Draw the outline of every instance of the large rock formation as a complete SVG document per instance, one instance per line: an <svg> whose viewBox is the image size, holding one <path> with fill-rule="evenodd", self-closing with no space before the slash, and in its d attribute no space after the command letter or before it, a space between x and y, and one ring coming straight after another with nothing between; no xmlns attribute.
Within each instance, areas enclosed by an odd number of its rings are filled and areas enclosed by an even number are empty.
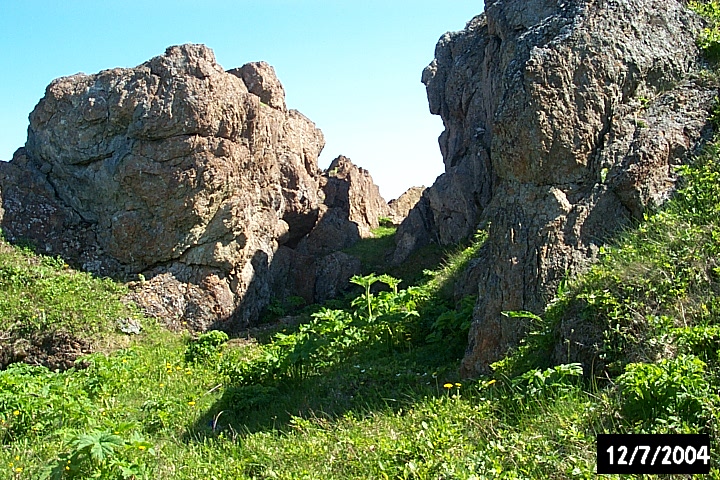
<svg viewBox="0 0 720 480"><path fill-rule="evenodd" d="M277 260L273 266L274 290L278 298L283 299L292 295L301 296L308 302L315 301L322 302L337 295L353 276L361 273L361 260L339 251L351 246L360 239L372 237L372 230L379 226L379 217L389 215L390 211L368 171L355 165L350 159L342 155L333 160L319 180L322 200L316 226L295 245L290 242L278 251Z"/></svg>
<svg viewBox="0 0 720 480"><path fill-rule="evenodd" d="M416 206L426 188L423 186L416 186L408 189L396 199L392 199L388 203L391 213L391 219L395 225L401 224L409 214L412 209Z"/></svg>
<svg viewBox="0 0 720 480"><path fill-rule="evenodd" d="M30 116L27 145L8 163L0 162L0 184L3 232L10 239L29 239L43 252L64 257L69 263L103 276L108 275L128 280L137 279L131 298L172 325L184 322L192 328L239 328L253 321L268 303L279 280L272 275L283 275L281 284L303 284L296 269L280 268L296 255L295 250L329 208L323 202L323 179L316 160L324 144L322 133L303 114L286 108L283 88L269 65L260 61L226 72L217 64L212 51L200 44L169 47L165 53L135 68L107 70L94 75L79 74L54 80ZM303 258L309 269L332 273L340 284L360 269L357 260L328 249L318 258ZM359 226L341 215L334 221L343 229L358 232ZM335 294L338 286L320 285L320 299ZM276 255L284 244L285 251L275 266ZM310 302L317 297L314 291L308 294Z"/></svg>
<svg viewBox="0 0 720 480"><path fill-rule="evenodd" d="M661 204L672 192L675 180L673 166L685 160L703 138L708 108L718 91L693 74L699 57L694 38L702 22L678 0L576 0L561 2L546 0L487 0L485 12L471 20L463 31L445 34L439 41L432 64L423 71L431 112L441 116L446 127L439 140L446 171L428 190L400 228L394 262L401 262L412 250L429 241L447 245L469 237L477 228L489 228L489 238L474 264L478 298L462 373L469 376L487 372L489 365L520 340L528 327L523 320L502 317L502 310L529 310L540 313L562 278L585 268L595 257L597 247L647 209Z"/></svg>

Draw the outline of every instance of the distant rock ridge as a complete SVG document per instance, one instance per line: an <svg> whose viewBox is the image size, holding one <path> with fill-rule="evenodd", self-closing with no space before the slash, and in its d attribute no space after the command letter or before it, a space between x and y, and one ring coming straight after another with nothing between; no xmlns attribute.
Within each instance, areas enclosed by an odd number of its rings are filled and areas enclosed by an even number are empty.
<svg viewBox="0 0 720 480"><path fill-rule="evenodd" d="M205 46L188 44L168 48L165 53L134 68L117 68L90 75L79 74L54 80L30 116L27 145L17 151L11 162L0 162L0 224L8 240L29 239L42 253L62 256L72 265L100 275L134 281L130 298L172 326L198 329L217 328L235 330L251 324L274 296L304 295L309 302L336 295L360 269L358 260L339 251L373 228L374 207L382 209L370 176L347 161L337 161L350 194L371 203L350 203L347 209L338 209L338 194L327 204L329 184L338 192L341 180L321 174L316 161L324 145L323 133L304 115L286 107L283 88L270 64L258 61L227 72L216 62L213 52ZM319 247L312 234L331 217L336 230L345 232L345 240Z"/></svg>
<svg viewBox="0 0 720 480"><path fill-rule="evenodd" d="M422 72L431 112L441 116L446 128L439 139L446 172L427 190L398 230L393 262L402 263L412 251L431 241L446 246L468 238L479 228L489 229L489 237L466 277L474 279L478 297L462 372L466 377L490 372L489 365L518 343L528 329L525 320L505 317L500 312L526 309L540 314L562 278L585 269L595 258L599 245L671 196L676 181L673 166L682 162L698 147L708 129L707 113L717 92L716 86L697 75L698 53L694 40L703 23L678 0L576 0L561 2L550 0L486 0L485 12L469 21L464 31L445 34L438 42L433 62Z"/></svg>

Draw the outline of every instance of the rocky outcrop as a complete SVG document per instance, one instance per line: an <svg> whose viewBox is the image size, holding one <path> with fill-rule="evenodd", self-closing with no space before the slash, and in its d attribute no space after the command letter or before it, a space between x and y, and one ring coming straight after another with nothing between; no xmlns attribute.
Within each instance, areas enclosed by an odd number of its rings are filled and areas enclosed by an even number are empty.
<svg viewBox="0 0 720 480"><path fill-rule="evenodd" d="M540 313L563 277L582 270L594 259L598 246L647 210L661 204L672 192L675 181L673 166L681 162L698 146L707 127L706 116L717 89L693 74L698 56L694 38L702 23L677 0L645 0L613 1L487 0L485 13L472 19L463 31L445 34L438 43L433 63L423 72L431 112L441 116L446 127L439 140L446 171L426 192L398 231L394 262L400 262L414 249L430 241L446 245L466 238L479 228L488 228L489 237L474 264L478 298L462 372L465 376L488 372L489 365L522 339L527 326L523 320L503 317L502 310L529 310Z"/></svg>
<svg viewBox="0 0 720 480"><path fill-rule="evenodd" d="M276 254L283 250L297 257L306 254L294 251L303 240L310 250L316 247L305 239L329 209L323 202L323 180L316 161L324 143L321 131L301 113L286 108L283 88L269 65L260 61L226 72L216 62L212 51L200 44L169 47L165 53L135 68L107 70L94 75L79 74L54 80L30 116L27 145L8 163L0 163L0 183L3 231L9 239L30 239L41 252L62 256L71 264L100 275L136 281L130 296L150 313L164 318L169 324L200 329L211 327L234 330L254 321L273 295L280 271L283 283L298 283L305 270L274 268ZM311 271L333 271L339 279L354 269L357 261L329 250L320 259L310 258ZM320 283L309 296L309 301L334 294L337 289ZM347 216L334 221L346 230L359 229ZM354 178L347 182L352 191Z"/></svg>
<svg viewBox="0 0 720 480"><path fill-rule="evenodd" d="M295 248L280 248L278 259L273 265L274 290L277 298L284 299L294 295L303 297L308 304L314 301L321 302L334 297L347 286L350 278L362 272L362 265L358 259L340 251L351 246L362 238L372 237L372 230L379 226L379 217L388 215L390 211L368 171L357 166L347 157L338 156L321 176L319 183L323 200L319 210L317 223L309 233L299 241Z"/></svg>
<svg viewBox="0 0 720 480"><path fill-rule="evenodd" d="M374 184L372 177L368 171L353 164L351 160L344 156L340 156L333 160L328 168L324 173L324 182L323 189L326 205L332 209L339 209L345 217L358 226L358 233L363 238L372 238L372 230L379 227L379 217L387 217L391 215L391 209L381 195L378 186Z"/></svg>
<svg viewBox="0 0 720 480"><path fill-rule="evenodd" d="M408 189L396 199L390 200L388 203L391 213L390 217L394 224L398 225L402 223L419 201L426 188L423 186L416 186Z"/></svg>

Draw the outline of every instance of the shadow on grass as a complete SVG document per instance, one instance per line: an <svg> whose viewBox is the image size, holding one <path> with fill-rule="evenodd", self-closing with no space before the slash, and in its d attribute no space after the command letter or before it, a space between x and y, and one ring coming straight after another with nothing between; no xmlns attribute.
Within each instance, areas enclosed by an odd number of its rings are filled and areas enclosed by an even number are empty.
<svg viewBox="0 0 720 480"><path fill-rule="evenodd" d="M422 280L424 270L437 268L448 253L441 247L436 244L431 244L417 250L405 261L400 265L394 266L389 263L392 254L396 247L395 240L396 227L381 227L373 231L375 237L361 239L353 246L343 251L346 253L355 256L362 262L363 274L373 273L378 274L388 274L403 281L401 285L405 287L416 284Z"/></svg>
<svg viewBox="0 0 720 480"><path fill-rule="evenodd" d="M186 441L202 441L224 432L225 436L238 437L259 432L285 432L291 429L293 417L335 419L349 413L357 417L363 417L379 411L395 411L406 410L419 400L443 394L443 383L457 381L458 358L452 358L440 344L425 345L404 351L390 351L376 344L319 374L302 379L287 379L271 385L231 386L226 389L221 399L189 428Z"/></svg>
<svg viewBox="0 0 720 480"><path fill-rule="evenodd" d="M408 410L417 402L426 398L445 394L443 384L458 381L458 368L463 349L455 345L440 341L428 342L434 323L444 312L455 311L452 300L443 296L442 289L438 289L419 309L420 317L409 317L403 328L401 338L391 341L369 338L349 351L341 349L337 355L345 358L333 358L330 365L323 367L314 366L312 374L303 378L294 378L286 373L281 380L263 382L259 385L239 386L227 386L221 398L194 424L189 427L186 441L201 441L223 433L227 436L238 437L259 432L283 432L292 428L294 417L335 419L347 414L362 418L375 412ZM457 252L439 253L440 249L436 246L436 256L419 251L412 268L406 267L406 272L437 268L457 256ZM444 282L454 282L462 273L467 258L453 272ZM299 325L286 326L284 334L295 332ZM272 336L264 332L262 340L267 341ZM339 304L328 308L340 308Z"/></svg>

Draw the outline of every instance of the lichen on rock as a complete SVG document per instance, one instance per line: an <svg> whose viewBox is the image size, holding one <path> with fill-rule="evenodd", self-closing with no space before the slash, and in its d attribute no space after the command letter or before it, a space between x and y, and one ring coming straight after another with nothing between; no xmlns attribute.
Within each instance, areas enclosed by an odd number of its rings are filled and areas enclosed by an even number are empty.
<svg viewBox="0 0 720 480"><path fill-rule="evenodd" d="M131 298L151 313L178 327L238 329L254 322L275 293L273 258L284 244L291 252L315 227L324 210L321 173L316 160L325 143L322 133L305 115L286 108L283 88L270 64L258 61L227 72L216 62L213 52L204 45L170 46L165 53L134 68L118 68L91 75L79 74L54 80L31 114L26 146L8 163L0 162L0 183L3 232L9 240L28 239L43 253L63 256L70 264L97 274L127 280L146 279L132 284ZM334 256L338 272L352 272L357 260ZM355 225L347 216L337 220L345 227ZM339 289L322 288L322 296L330 295ZM316 266L321 271L328 263L327 259ZM292 270L282 273L291 276L301 274Z"/></svg>
<svg viewBox="0 0 720 480"><path fill-rule="evenodd" d="M524 320L502 317L503 310L529 310L540 314L562 278L584 270L595 257L598 247L649 208L655 208L671 195L676 181L673 166L685 161L701 142L708 128L706 114L718 90L697 76L698 52L693 38L703 23L678 0L651 0L609 1L487 0L484 13L472 19L463 31L445 34L437 44L434 61L422 72L431 112L441 116L446 127L439 140L446 172L429 188L398 230L394 263L402 262L411 252L429 241L447 245L469 238L477 228L489 228L489 237L474 264L478 298L462 373L468 376L489 372L489 365L518 343L528 327Z"/></svg>

